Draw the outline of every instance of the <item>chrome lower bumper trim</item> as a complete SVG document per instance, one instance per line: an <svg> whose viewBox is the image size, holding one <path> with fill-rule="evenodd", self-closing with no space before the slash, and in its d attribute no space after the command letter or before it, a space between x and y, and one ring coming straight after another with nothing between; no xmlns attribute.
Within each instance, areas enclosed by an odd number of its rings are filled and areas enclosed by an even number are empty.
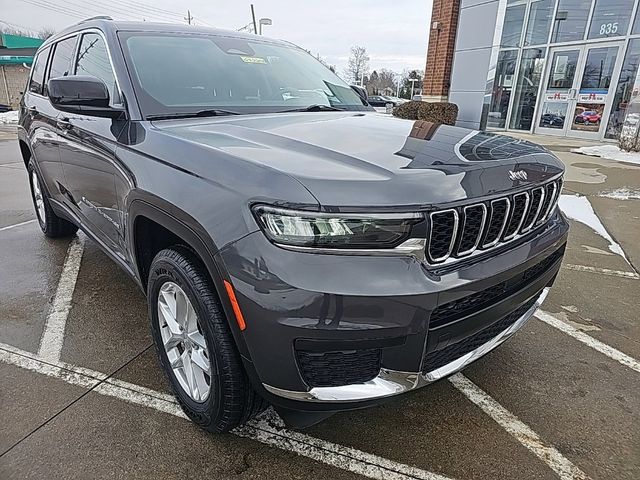
<svg viewBox="0 0 640 480"><path fill-rule="evenodd" d="M301 401L327 403L354 402L383 398L403 393L427 385L461 370L471 363L483 356L504 342L520 329L534 314L544 301L549 292L549 288L544 288L533 306L510 327L483 345L450 363L425 374L418 372L406 372L382 369L377 377L364 383L347 385L335 387L315 387L307 391L291 391L263 384L266 390L273 394L289 399Z"/></svg>

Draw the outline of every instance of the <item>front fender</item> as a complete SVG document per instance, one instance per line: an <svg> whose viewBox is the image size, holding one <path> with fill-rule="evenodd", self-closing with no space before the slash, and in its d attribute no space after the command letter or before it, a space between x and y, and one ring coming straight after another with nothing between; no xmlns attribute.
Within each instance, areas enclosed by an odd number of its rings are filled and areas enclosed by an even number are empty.
<svg viewBox="0 0 640 480"><path fill-rule="evenodd" d="M242 356L248 358L249 354L242 333L234 320L233 308L224 288L223 280L230 278L222 262L216 260L216 255L218 248L203 226L187 213L163 200L147 192L137 191L130 194L130 202L127 209L128 213L127 225L128 239L128 248L131 253L137 282L146 293L146 287L144 283L144 272L140 271L138 257L140 251L136 248L135 225L137 220L144 217L160 225L182 239L199 257L205 265L222 306L237 346Z"/></svg>

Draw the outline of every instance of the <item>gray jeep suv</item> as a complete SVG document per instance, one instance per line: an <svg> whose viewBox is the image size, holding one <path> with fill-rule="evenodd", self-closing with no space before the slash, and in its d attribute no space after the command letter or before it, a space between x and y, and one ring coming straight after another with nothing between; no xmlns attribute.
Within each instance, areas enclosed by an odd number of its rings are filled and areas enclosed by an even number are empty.
<svg viewBox="0 0 640 480"><path fill-rule="evenodd" d="M337 411L373 405L450 375L496 347L520 328L541 304L559 269L569 228L556 206L562 186L563 164L543 147L499 135L375 113L361 91L354 90L301 49L287 42L234 32L165 24L116 22L104 17L80 22L46 41L37 53L20 111L19 143L29 177L38 220L45 235L59 238L81 229L135 280L147 295L150 321L161 365L188 417L207 430L222 432L244 423L271 403L288 423L302 428Z"/></svg>

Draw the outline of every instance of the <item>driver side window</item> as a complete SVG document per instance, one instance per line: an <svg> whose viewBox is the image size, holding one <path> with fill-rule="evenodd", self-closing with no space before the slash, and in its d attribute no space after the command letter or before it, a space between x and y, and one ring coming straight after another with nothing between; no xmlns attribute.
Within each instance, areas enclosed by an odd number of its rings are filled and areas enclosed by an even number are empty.
<svg viewBox="0 0 640 480"><path fill-rule="evenodd" d="M77 38L74 36L61 41L55 44L55 46L52 59L50 63L49 72L47 79L62 77L72 74L71 70L72 66L72 60L75 50ZM44 89L44 95L47 96L47 86L45 82Z"/></svg>
<svg viewBox="0 0 640 480"><path fill-rule="evenodd" d="M83 34L78 53L76 65L76 75L89 75L100 79L105 83L109 92L110 104L112 106L122 103L119 93L114 73L110 62L106 45L101 35L94 33Z"/></svg>

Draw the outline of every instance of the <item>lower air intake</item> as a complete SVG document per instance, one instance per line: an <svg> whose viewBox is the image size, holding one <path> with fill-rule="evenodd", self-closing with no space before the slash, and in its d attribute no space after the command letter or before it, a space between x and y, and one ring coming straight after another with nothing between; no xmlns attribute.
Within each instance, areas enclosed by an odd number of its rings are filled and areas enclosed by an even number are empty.
<svg viewBox="0 0 640 480"><path fill-rule="evenodd" d="M381 367L381 349L376 349L339 351L329 352L316 352L296 351L296 357L299 369L306 384L310 387L330 387L361 383L371 380L378 375Z"/></svg>

